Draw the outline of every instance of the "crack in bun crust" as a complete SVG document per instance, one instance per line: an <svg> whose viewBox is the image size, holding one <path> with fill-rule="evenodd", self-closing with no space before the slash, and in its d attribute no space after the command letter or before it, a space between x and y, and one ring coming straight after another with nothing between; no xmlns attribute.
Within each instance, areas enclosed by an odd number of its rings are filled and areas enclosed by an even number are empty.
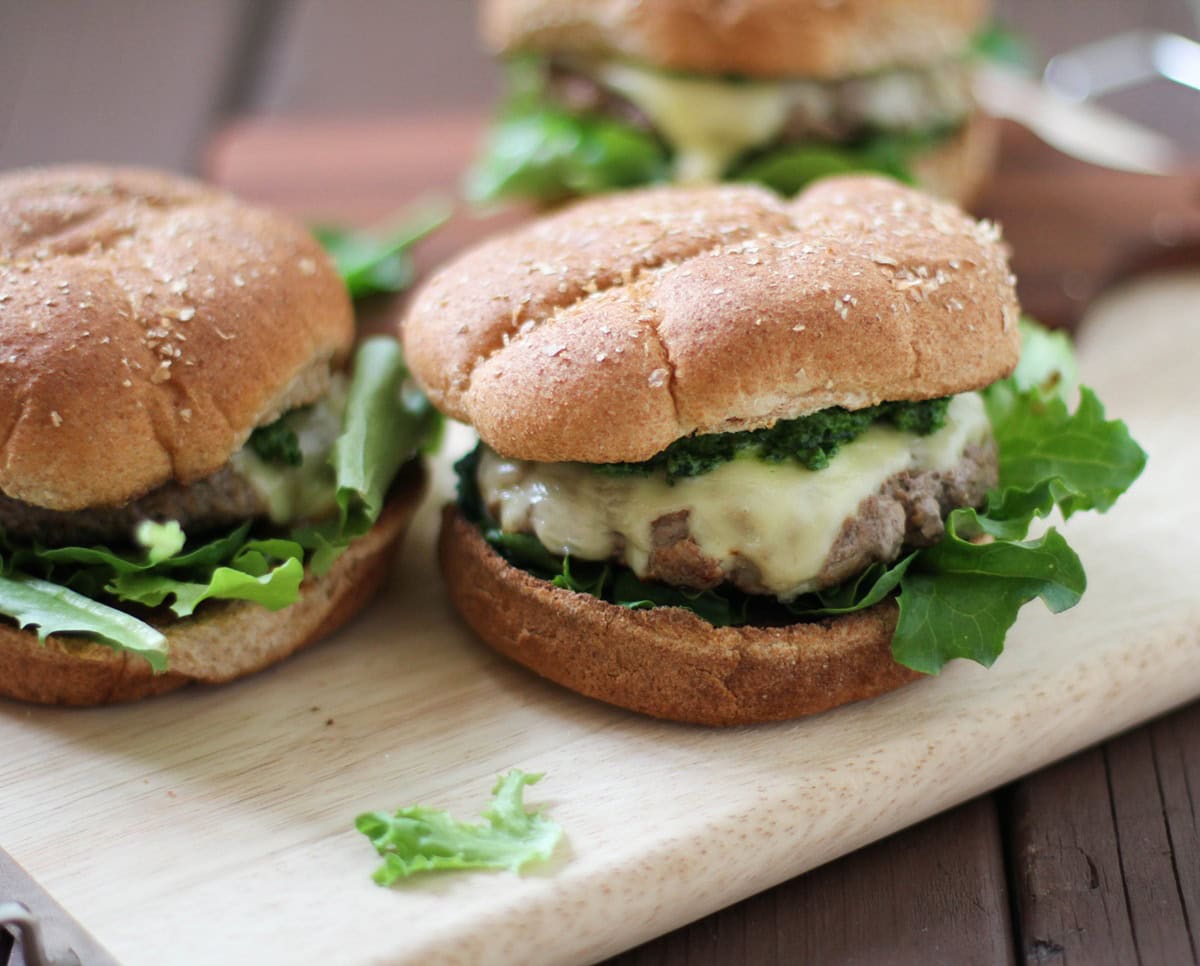
<svg viewBox="0 0 1200 966"><path fill-rule="evenodd" d="M980 388L1010 373L1019 356L1018 308L1005 248L993 224L975 221L955 207L886 179L860 176L824 179L790 202L757 187L652 188L580 203L474 248L437 273L418 293L402 326L407 361L435 405L450 417L472 424L485 442L503 456L540 461L616 462L645 460L685 435L757 428L834 406L857 409L886 400L927 399Z"/></svg>
<svg viewBox="0 0 1200 966"><path fill-rule="evenodd" d="M710 725L737 725L797 718L884 693L923 676L892 661L890 646L898 608L890 600L857 614L783 627L714 627L684 609L665 607L637 612L556 587L508 564L487 544L477 526L466 520L455 506L445 508L439 542L439 559L452 601L471 628L491 647L540 675L581 694L659 718Z"/></svg>
<svg viewBox="0 0 1200 966"><path fill-rule="evenodd" d="M0 624L0 695L36 703L82 707L129 702L179 689L192 682L218 685L260 671L329 635L356 614L371 599L387 577L392 557L426 488L426 471L416 460L400 472L381 516L371 531L353 542L323 577L306 575L299 601L278 612L253 603L232 601L209 602L193 617L159 624L169 641L170 671L156 676L144 659L86 639L50 636L40 645L34 631L21 631L10 623Z"/></svg>
<svg viewBox="0 0 1200 966"><path fill-rule="evenodd" d="M481 25L485 41L494 52L508 54L531 52L626 59L665 69L746 76L833 78L866 73L898 66L917 66L964 52L973 34L982 27L992 5L983 0L600 0L482 0Z"/></svg>
<svg viewBox="0 0 1200 966"><path fill-rule="evenodd" d="M218 190L184 178L137 169L68 167L10 172L0 178L0 492L39 507L65 511L125 503L173 479L186 484L219 470L255 427L287 407L310 402L326 391L330 365L349 352L354 320L348 294L327 256L303 227L279 215L246 205Z"/></svg>

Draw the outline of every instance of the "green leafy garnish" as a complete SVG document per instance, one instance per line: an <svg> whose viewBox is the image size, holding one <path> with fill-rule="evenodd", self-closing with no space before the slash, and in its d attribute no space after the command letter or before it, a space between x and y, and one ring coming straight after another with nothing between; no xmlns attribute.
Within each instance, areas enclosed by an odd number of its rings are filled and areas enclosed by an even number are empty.
<svg viewBox="0 0 1200 966"><path fill-rule="evenodd" d="M1010 378L1013 386L1021 393L1039 390L1046 395L1057 395L1065 399L1071 396L1077 385L1077 370L1070 339L1066 332L1047 329L1027 317L1022 317L1020 324L1022 343L1021 355L1017 367Z"/></svg>
<svg viewBox="0 0 1200 966"><path fill-rule="evenodd" d="M105 644L141 655L157 673L167 668L167 642L165 637L153 627L119 610L100 603L58 584L26 576L14 577L0 577L0 612L13 618L21 628L35 627L40 641L54 633L81 633L93 636Z"/></svg>
<svg viewBox="0 0 1200 966"><path fill-rule="evenodd" d="M811 470L823 469L842 446L858 438L876 422L887 422L906 432L928 436L944 426L950 398L913 402L891 402L855 411L834 407L792 420L781 420L771 427L757 430L694 436L678 440L650 459L639 463L596 464L596 470L611 476L646 475L663 472L668 483L704 474L741 455L748 455L772 463L795 462Z"/></svg>
<svg viewBox="0 0 1200 966"><path fill-rule="evenodd" d="M600 115L579 115L549 104L513 105L498 118L488 134L482 158L468 174L465 191L473 201L488 201L510 197L525 197L550 202L575 195L586 195L668 180L669 168L666 150L656 137L621 121Z"/></svg>
<svg viewBox="0 0 1200 966"><path fill-rule="evenodd" d="M736 166L727 176L728 180L760 183L783 195L792 196L819 178L854 172L874 172L887 175L906 184L914 184L913 158L929 150L951 134L951 130L940 128L925 132L873 132L849 143L807 142L778 145L760 152Z"/></svg>
<svg viewBox="0 0 1200 966"><path fill-rule="evenodd" d="M341 226L323 225L312 228L314 235L334 260L352 298L358 299L370 295L403 291L412 283L415 273L410 250L415 243L446 222L450 214L450 205L441 199L425 203L402 219L399 224L379 233L353 230Z"/></svg>
<svg viewBox="0 0 1200 966"><path fill-rule="evenodd" d="M997 20L993 20L973 37L971 48L971 53L976 56L1025 71L1031 70L1038 59L1034 48L1027 37L1006 24Z"/></svg>
<svg viewBox="0 0 1200 966"><path fill-rule="evenodd" d="M460 823L446 812L418 805L400 809L393 813L378 811L359 815L355 822L356 829L367 837L384 861L372 876L377 884L388 886L415 873L437 870L499 868L517 872L531 862L548 860L562 837L560 826L537 811L527 811L523 801L524 786L536 783L543 776L513 770L499 778L494 788L492 801L483 814L484 822L477 824Z"/></svg>
<svg viewBox="0 0 1200 966"><path fill-rule="evenodd" d="M324 574L346 547L373 526L383 508L386 491L400 466L415 454L435 447L443 425L440 415L419 392L409 390L400 345L389 337L374 337L363 342L356 355L354 377L348 391L341 435L335 443L330 459L336 474L338 518L295 530L290 536L313 554L308 564L316 574Z"/></svg>
<svg viewBox="0 0 1200 966"><path fill-rule="evenodd" d="M299 439L295 431L288 426L286 414L274 422L257 428L251 434L247 444L264 462L288 466L301 466L303 459Z"/></svg>
<svg viewBox="0 0 1200 966"><path fill-rule="evenodd" d="M371 528L382 510L386 492L401 465L437 438L441 421L423 398L405 389L406 372L397 342L383 337L366 340L358 350L342 417L342 429L330 456L339 512L321 523L296 527L285 537L255 538L250 521L223 535L190 545L178 522L142 522L135 533L140 550L115 550L101 546L46 547L18 544L0 534L0 612L25 626L38 626L40 635L57 632L86 634L110 646L145 656L157 672L166 669L165 638L149 624L102 601L148 608L168 606L177 618L189 617L205 600L247 600L277 611L297 601L306 567L322 574L351 541Z"/></svg>
<svg viewBox="0 0 1200 966"><path fill-rule="evenodd" d="M682 606L715 625L778 624L860 611L898 593L899 621L891 646L897 662L925 673L936 673L952 658L968 658L989 667L1002 650L1005 635L1023 604L1039 597L1055 614L1077 604L1087 585L1082 564L1061 534L1052 527L1035 539L1027 539L1033 522L1058 510L1065 519L1082 510L1107 511L1142 472L1147 458L1121 421L1108 419L1094 391L1082 386L1077 407L1071 412L1066 399L1075 372L1068 341L1024 320L1022 361L1015 374L988 387L982 394L999 451L999 482L981 510L962 508L948 514L945 537L936 545L915 551L890 565L876 564L846 583L784 603L724 586L698 593L638 579L629 569L615 564L564 559L552 555L532 535L502 534L488 518L474 481L477 453L459 462L459 502L468 518L482 522L486 539L513 563L560 586L630 608ZM918 413L909 425L927 425L927 417ZM664 462L657 470L671 472Z"/></svg>
<svg viewBox="0 0 1200 966"><path fill-rule="evenodd" d="M507 64L508 101L489 131L481 157L468 173L464 190L469 199L480 202L519 197L549 201L669 180L670 167L667 149L657 137L622 120L599 113L576 113L556 103L546 91L547 65L535 58L518 58Z"/></svg>

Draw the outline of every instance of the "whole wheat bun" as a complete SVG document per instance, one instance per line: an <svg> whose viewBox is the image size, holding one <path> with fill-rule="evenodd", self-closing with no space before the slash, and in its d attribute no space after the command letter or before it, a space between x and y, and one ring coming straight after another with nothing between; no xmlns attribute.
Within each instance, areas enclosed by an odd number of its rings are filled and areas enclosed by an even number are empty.
<svg viewBox="0 0 1200 966"><path fill-rule="evenodd" d="M0 489L14 499L60 511L121 504L171 480L188 483L219 470L254 428L294 406L313 401L326 391L330 365L348 352L354 331L350 298L327 256L303 227L276 214L250 207L215 189L187 179L137 169L66 167L19 171L0 176Z"/></svg>
<svg viewBox="0 0 1200 966"><path fill-rule="evenodd" d="M482 0L481 25L485 41L495 53L512 54L527 52L609 57L630 60L664 69L762 77L843 77L904 65L920 65L962 53L991 11L986 0L666 0Z"/></svg>
<svg viewBox="0 0 1200 966"><path fill-rule="evenodd" d="M192 618L156 622L169 641L169 671L156 675L143 658L84 639L52 635L40 644L35 633L0 623L0 695L41 704L87 706L127 702L172 691L193 682L222 684L264 669L331 633L357 613L385 581L394 552L426 487L426 473L416 460L403 469L374 528L351 544L324 576L307 575L300 600L279 612L248 602L206 602Z"/></svg>
<svg viewBox="0 0 1200 966"><path fill-rule="evenodd" d="M583 202L468 251L432 278L417 295L402 326L407 362L435 405L449 416L474 425L485 442L503 456L538 461L644 461L685 435L757 428L837 405L856 410L883 401L933 398L980 388L1011 372L1019 355L1018 307L1005 249L993 224L976 222L953 206L883 178L843 177L819 182L789 203L757 187L656 188Z"/></svg>
<svg viewBox="0 0 1200 966"><path fill-rule="evenodd" d="M891 600L857 614L779 627L715 627L685 609L669 607L631 610L555 586L505 562L484 540L481 531L454 507L446 507L439 542L439 559L452 601L472 629L491 647L548 679L593 698L659 718L710 725L738 725L801 717L892 690L923 676L892 661L890 645L898 614Z"/></svg>

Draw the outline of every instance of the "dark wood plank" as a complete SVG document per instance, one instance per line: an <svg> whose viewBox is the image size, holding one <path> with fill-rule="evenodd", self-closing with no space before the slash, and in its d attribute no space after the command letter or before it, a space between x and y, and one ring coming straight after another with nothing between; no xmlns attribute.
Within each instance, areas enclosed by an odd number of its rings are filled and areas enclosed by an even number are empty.
<svg viewBox="0 0 1200 966"><path fill-rule="evenodd" d="M1059 962L1176 963L1200 961L1195 927L1200 906L1200 840L1197 835L1200 802L1190 791L1200 777L1200 706L1195 706L1026 779L1012 788L1007 807L1013 889L1021 953L1027 963Z"/></svg>
<svg viewBox="0 0 1200 966"><path fill-rule="evenodd" d="M998 818L992 799L985 797L914 827L611 960L612 966L649 966L653 964L800 963L876 964L891 963L1008 964L1014 956Z"/></svg>
<svg viewBox="0 0 1200 966"><path fill-rule="evenodd" d="M1200 962L1200 703L1174 715L1156 721L1149 728L1152 741L1156 775L1162 798L1171 851L1175 858L1174 872L1196 961Z"/></svg>
<svg viewBox="0 0 1200 966"><path fill-rule="evenodd" d="M1188 863L1188 853L1173 853L1170 833L1166 821L1166 804L1158 778L1151 730L1144 728L1106 744L1104 748L1126 903L1139 956L1146 963L1185 963L1196 959L1180 892L1176 863ZM1191 853L1191 865L1199 857Z"/></svg>
<svg viewBox="0 0 1200 966"><path fill-rule="evenodd" d="M52 3L4 3L0 23L0 168L31 164L77 160L142 163L181 169L192 168L218 109L227 97L226 86L248 6L237 0L206 0L202 3L160 3L153 0L111 0L102 4L81 0L58 0Z"/></svg>

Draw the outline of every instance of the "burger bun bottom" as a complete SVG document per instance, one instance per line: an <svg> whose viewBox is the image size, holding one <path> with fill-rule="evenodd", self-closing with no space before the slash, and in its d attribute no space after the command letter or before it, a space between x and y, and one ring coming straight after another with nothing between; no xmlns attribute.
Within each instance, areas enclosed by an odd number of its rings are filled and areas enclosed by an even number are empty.
<svg viewBox="0 0 1200 966"><path fill-rule="evenodd" d="M509 564L486 542L480 530L451 505L445 509L439 543L440 564L453 603L471 628L491 647L546 678L582 694L658 718L709 725L736 725L796 718L887 692L923 676L893 661L890 646L899 610L890 600L856 614L783 626L715 627L685 609L669 607L631 610L555 586Z"/></svg>

